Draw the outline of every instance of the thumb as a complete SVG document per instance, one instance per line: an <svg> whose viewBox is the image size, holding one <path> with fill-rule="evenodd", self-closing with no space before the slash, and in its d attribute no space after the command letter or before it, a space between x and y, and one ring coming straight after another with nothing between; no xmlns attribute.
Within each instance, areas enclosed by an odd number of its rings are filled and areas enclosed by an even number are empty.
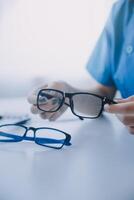
<svg viewBox="0 0 134 200"><path fill-rule="evenodd" d="M130 102L134 101L134 96L130 96L130 97L122 99L116 99L116 102L119 103L123 103Z"/></svg>

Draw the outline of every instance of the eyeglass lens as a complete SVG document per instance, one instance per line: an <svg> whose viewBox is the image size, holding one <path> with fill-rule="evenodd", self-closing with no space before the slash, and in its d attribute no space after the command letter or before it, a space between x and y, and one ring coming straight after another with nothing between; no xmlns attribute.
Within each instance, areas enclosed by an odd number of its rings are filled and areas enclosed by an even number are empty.
<svg viewBox="0 0 134 200"><path fill-rule="evenodd" d="M35 142L38 144L43 145L48 147L61 148L65 142L66 136L66 135L61 132L57 130L49 129L39 129L36 131Z"/></svg>
<svg viewBox="0 0 134 200"><path fill-rule="evenodd" d="M45 89L47 90L43 90L39 92L38 99L37 103L39 108L44 111L49 112L49 111L53 112L59 109L59 107L60 107L64 97L63 98L63 94L59 92L51 90L47 89L49 90Z"/></svg>
<svg viewBox="0 0 134 200"><path fill-rule="evenodd" d="M87 118L89 117L94 118L98 116L102 109L102 99L96 96L88 94L86 94L82 93L84 94L77 94L73 95L72 99L73 103L73 110L76 115L81 116ZM78 105L81 101L81 105L83 105L83 106L79 111L79 105Z"/></svg>
<svg viewBox="0 0 134 200"><path fill-rule="evenodd" d="M20 126L12 125L6 125L8 126L4 126L0 127L0 141L21 141L23 136L24 136L24 135L26 131L26 129Z"/></svg>

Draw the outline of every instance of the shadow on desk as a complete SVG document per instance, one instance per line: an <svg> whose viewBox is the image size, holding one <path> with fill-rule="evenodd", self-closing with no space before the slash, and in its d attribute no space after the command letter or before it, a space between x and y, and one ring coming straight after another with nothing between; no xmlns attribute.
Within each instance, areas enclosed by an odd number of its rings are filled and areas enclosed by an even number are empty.
<svg viewBox="0 0 134 200"><path fill-rule="evenodd" d="M39 183L43 183L41 185L42 188L41 191L45 190L46 197L49 199L54 199L55 196L60 199L82 199L86 200L91 198L92 199L107 199L112 200L119 196L120 197L116 199L125 199L124 197L129 190L133 192L133 187L128 186L129 181L127 177L132 177L128 172L129 170L132 171L134 162L132 153L134 150L134 136L132 140L130 135L126 133L126 129L122 126L121 127L117 126L107 117L104 116L99 119L95 120L88 120L82 123L76 134L73 135L72 143L73 143L72 147L62 151L58 152L48 152L46 155L42 152L35 152L34 156L33 165L33 184L37 187ZM52 189L53 193L50 194L49 187L53 188ZM69 192L65 193L60 192L66 190L66 187ZM98 188L98 195L96 192L96 188ZM43 171L49 171L48 174ZM44 183L47 182L47 185ZM132 182L133 178L131 178Z"/></svg>
<svg viewBox="0 0 134 200"><path fill-rule="evenodd" d="M104 139L102 138L113 137L115 131L111 120L105 116L103 116L99 118L94 120L86 121L83 124L79 129L77 133L74 138L74 142L75 146L80 147L80 148L86 146L84 145L88 145L93 142L91 141L93 140L100 140Z"/></svg>

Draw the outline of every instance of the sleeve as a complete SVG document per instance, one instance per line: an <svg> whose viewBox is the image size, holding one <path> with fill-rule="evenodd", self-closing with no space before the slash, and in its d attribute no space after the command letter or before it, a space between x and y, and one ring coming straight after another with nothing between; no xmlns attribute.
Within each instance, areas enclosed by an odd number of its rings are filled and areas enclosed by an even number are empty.
<svg viewBox="0 0 134 200"><path fill-rule="evenodd" d="M114 18L114 14L115 10L116 4L114 4L109 17L102 33L101 34L101 35L89 60L86 67L88 71L95 80L103 85L111 87L114 86L113 74L112 73L112 54L114 46L113 44L114 38L114 30L115 28L113 24L116 24L113 22L117 19Z"/></svg>

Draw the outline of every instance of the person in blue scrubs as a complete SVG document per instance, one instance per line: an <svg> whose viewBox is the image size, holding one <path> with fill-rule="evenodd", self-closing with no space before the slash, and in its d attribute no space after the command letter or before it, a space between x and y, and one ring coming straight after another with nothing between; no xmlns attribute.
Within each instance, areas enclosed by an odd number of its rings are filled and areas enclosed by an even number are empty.
<svg viewBox="0 0 134 200"><path fill-rule="evenodd" d="M89 87L89 90L86 91L114 98L116 91L119 90L122 96L122 99L118 100L118 104L114 105L106 105L104 110L111 113L115 113L118 118L127 126L130 132L134 134L134 0L119 0L114 4L109 17L102 33L87 64L87 69L88 71L94 79L94 88ZM43 119L56 120L67 108L63 106L60 110L55 113L50 113L40 112L37 107L35 101L37 97L37 91L31 94L28 98L29 102L33 105L31 109L34 114L39 114ZM59 89L66 92L76 92L81 90L73 87L67 83L58 81L46 85L40 88L50 88ZM79 102L79 110L81 107L81 102Z"/></svg>
<svg viewBox="0 0 134 200"><path fill-rule="evenodd" d="M121 0L116 3L113 7L112 11L105 27L102 33L93 53L87 65L87 68L90 73L97 81L103 85L107 86L114 87L120 91L123 98L126 98L134 94L134 72L133 74L134 68L134 0Z"/></svg>

